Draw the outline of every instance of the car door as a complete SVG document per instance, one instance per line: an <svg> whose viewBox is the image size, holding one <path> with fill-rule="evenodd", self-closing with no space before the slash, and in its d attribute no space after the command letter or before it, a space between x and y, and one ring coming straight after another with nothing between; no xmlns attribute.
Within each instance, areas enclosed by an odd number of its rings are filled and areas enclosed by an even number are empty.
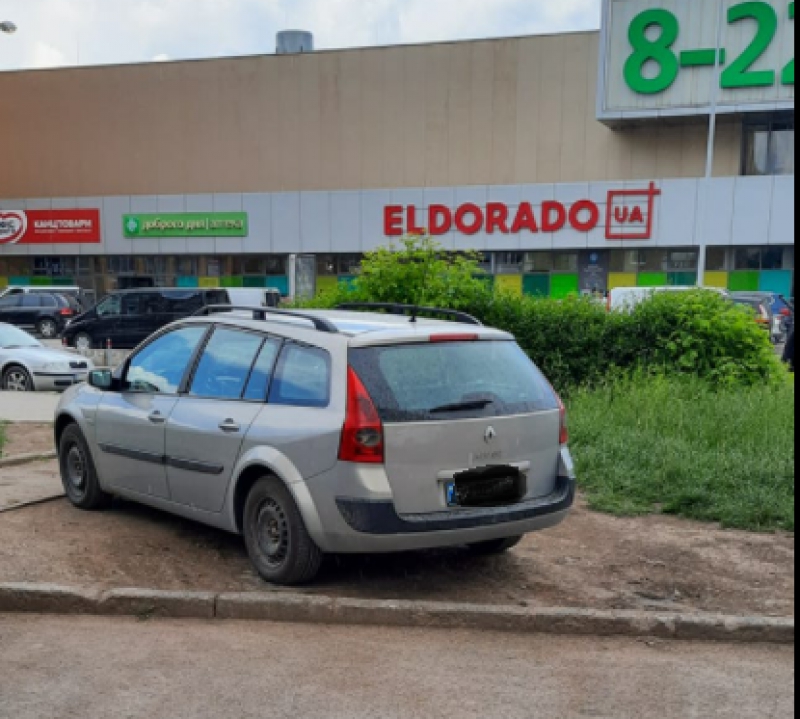
<svg viewBox="0 0 800 719"><path fill-rule="evenodd" d="M21 302L23 295L19 294L15 294L6 296L0 299L0 323L4 323L14 325L18 325L19 314Z"/></svg>
<svg viewBox="0 0 800 719"><path fill-rule="evenodd" d="M158 337L132 357L126 370L121 393L107 393L98 409L96 438L100 451L98 467L101 476L110 487L122 489L145 496L166 499L170 498L165 464L166 427L178 401L178 394L195 356L208 331L208 325L191 325L174 330Z"/></svg>
<svg viewBox="0 0 800 719"><path fill-rule="evenodd" d="M279 341L260 334L218 326L208 342L201 356L187 393L180 398L168 421L166 450L168 483L173 501L210 513L219 513L223 508L228 487L245 438L252 424L265 405L269 383L281 345Z"/></svg>

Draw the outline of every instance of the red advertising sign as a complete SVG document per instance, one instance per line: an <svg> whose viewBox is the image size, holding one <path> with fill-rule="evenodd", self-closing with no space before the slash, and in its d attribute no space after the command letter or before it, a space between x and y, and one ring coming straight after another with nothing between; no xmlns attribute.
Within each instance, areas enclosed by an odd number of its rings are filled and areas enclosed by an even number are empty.
<svg viewBox="0 0 800 719"><path fill-rule="evenodd" d="M73 210L30 210L26 211L8 210L0 210L0 245L72 244L96 244L101 242L101 226L99 210L85 209Z"/></svg>
<svg viewBox="0 0 800 719"><path fill-rule="evenodd" d="M400 237L406 234L441 236L454 230L463 235L474 235L479 233L517 235L523 232L554 234L568 229L585 234L593 231L600 225L603 218L603 208L596 202L586 199L569 205L556 201L545 201L538 211L531 202L523 202L513 209L503 202L488 203L485 208L469 203L453 209L443 205L430 205L425 216L414 206L387 206L384 211L385 235L389 237ZM656 198L662 194L654 182L647 189L610 191L607 198L605 222L607 240L652 240Z"/></svg>

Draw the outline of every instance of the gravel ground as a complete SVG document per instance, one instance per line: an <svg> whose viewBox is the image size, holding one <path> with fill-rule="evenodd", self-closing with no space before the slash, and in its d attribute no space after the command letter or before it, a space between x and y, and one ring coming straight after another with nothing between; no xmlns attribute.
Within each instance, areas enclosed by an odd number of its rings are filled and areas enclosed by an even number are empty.
<svg viewBox="0 0 800 719"><path fill-rule="evenodd" d="M499 558L476 558L459 549L386 556L328 557L320 579L308 591L336 596L614 609L629 609L793 616L795 595L795 540L789 535L755 535L667 517L620 519L588 511L582 501L567 523L556 529L528 537L515 551ZM103 588L144 587L175 590L252 591L272 589L253 573L239 538L130 503L118 501L112 511L94 514L81 513L60 500L0 515L0 582L42 582Z"/></svg>

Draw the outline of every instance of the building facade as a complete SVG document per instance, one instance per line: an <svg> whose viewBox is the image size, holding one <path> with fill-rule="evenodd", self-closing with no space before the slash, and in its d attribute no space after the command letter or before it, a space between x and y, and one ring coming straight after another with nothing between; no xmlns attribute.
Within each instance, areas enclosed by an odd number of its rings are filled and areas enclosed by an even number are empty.
<svg viewBox="0 0 800 719"><path fill-rule="evenodd" d="M484 41L146 65L0 73L0 133L7 139L0 176L0 284L80 284L101 292L134 285L289 288L289 256L315 255L319 290L355 276L363 254L410 232L429 232L450 250L479 250L497 285L515 292L558 297L631 285L694 284L701 250L707 253L706 285L794 294L794 20L786 0L745 3L735 0L606 0L602 32ZM710 108L719 113L711 176L706 176Z"/></svg>

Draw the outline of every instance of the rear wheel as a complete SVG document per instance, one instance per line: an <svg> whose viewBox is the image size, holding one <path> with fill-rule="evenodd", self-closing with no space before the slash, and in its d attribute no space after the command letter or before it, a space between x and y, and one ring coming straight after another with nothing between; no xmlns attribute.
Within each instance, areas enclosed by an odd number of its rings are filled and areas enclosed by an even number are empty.
<svg viewBox="0 0 800 719"><path fill-rule="evenodd" d="M267 477L256 483L249 494L244 511L244 538L250 558L262 578L268 582L288 586L305 584L316 578L322 563L323 555L310 536L292 496L282 481L274 477Z"/></svg>
<svg viewBox="0 0 800 719"><path fill-rule="evenodd" d="M40 335L45 339L55 339L58 335L58 326L54 319L48 318L44 318L38 322L37 329Z"/></svg>
<svg viewBox="0 0 800 719"><path fill-rule="evenodd" d="M14 392L31 392L35 389L31 375L23 368L19 366L14 366L5 370L2 379L2 387L5 391Z"/></svg>
<svg viewBox="0 0 800 719"><path fill-rule="evenodd" d="M75 337L74 344L75 348L80 352L87 352L93 350L93 341L91 336L85 333L80 333Z"/></svg>
<svg viewBox="0 0 800 719"><path fill-rule="evenodd" d="M112 497L102 490L92 458L86 441L78 425L72 424L63 431L59 446L59 460L63 486L70 502L77 508L89 511L107 508L111 503Z"/></svg>
<svg viewBox="0 0 800 719"><path fill-rule="evenodd" d="M500 555L514 548L522 541L523 536L504 539L493 540L485 542L469 545L469 549L475 554L481 556L489 556Z"/></svg>

